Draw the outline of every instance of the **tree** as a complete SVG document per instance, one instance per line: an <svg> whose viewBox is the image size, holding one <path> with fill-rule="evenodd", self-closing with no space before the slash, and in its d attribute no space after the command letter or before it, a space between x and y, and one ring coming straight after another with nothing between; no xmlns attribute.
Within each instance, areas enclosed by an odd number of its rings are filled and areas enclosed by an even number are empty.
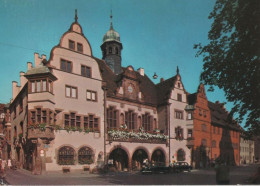
<svg viewBox="0 0 260 186"><path fill-rule="evenodd" d="M246 126L255 135L260 134L260 56L260 45L259 41L260 37L260 30L259 26L260 22L260 0L217 0L213 11L209 14L209 19L214 19L210 30L208 34L209 43L203 46L202 44L195 44L194 47L197 51L196 57L202 56L203 60L203 71L201 74L200 78L203 83L210 86L209 91L214 91L214 85L224 90L227 100L235 104L230 113L231 118L235 113L239 116L236 118L240 123L245 117L246 121Z"/></svg>

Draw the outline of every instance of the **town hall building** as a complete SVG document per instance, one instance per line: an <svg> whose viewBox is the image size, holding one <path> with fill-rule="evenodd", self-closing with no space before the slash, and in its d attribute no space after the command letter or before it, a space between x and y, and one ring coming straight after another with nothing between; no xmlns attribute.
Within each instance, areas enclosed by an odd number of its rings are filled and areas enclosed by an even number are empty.
<svg viewBox="0 0 260 186"><path fill-rule="evenodd" d="M72 171L76 170L91 171L100 171L105 167L110 170L121 171L140 170L144 163L148 163L156 165L168 165L177 161L184 161L193 164L194 141L196 132L193 132L195 124L198 123L193 115L197 112L196 100L185 90L178 67L175 74L170 78L166 80L161 79L160 83L156 84L145 74L145 69L141 67L136 70L132 66L122 67L122 59L121 52L123 48L119 33L114 30L111 17L110 28L103 37L103 42L101 46L102 60L93 56L91 46L78 21L77 12L74 21L69 28L62 36L58 44L52 48L49 59L44 55L35 54L34 65L28 61L26 72L20 72L20 84L13 80L13 92L12 99L5 114L5 130L7 142L6 152L8 157L16 160L21 168L30 170L37 175L49 171ZM203 108L206 113L203 124L212 131L210 109L205 100ZM205 137L209 142L211 138L205 131ZM200 138L195 145L203 145ZM198 92L205 91L202 84ZM233 131L238 131L234 124ZM207 156L209 162L213 157Z"/></svg>

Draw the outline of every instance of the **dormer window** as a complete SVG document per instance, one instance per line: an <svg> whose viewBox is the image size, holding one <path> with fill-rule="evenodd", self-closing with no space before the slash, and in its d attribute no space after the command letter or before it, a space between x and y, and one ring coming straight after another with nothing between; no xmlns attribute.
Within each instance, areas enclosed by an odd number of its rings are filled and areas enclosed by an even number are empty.
<svg viewBox="0 0 260 186"><path fill-rule="evenodd" d="M77 43L77 51L82 53L83 51L83 45L81 43Z"/></svg>
<svg viewBox="0 0 260 186"><path fill-rule="evenodd" d="M75 50L75 41L69 40L69 49Z"/></svg>

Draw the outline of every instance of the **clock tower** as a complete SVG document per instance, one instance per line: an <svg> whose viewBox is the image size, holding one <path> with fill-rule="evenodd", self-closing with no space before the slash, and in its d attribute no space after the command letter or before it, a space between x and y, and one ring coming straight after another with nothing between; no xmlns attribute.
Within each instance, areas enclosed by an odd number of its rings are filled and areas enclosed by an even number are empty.
<svg viewBox="0 0 260 186"><path fill-rule="evenodd" d="M122 62L121 55L121 51L123 48L122 44L120 40L120 36L118 32L117 32L113 29L112 18L112 11L110 17L111 21L110 24L110 28L107 32L103 37L103 43L101 46L102 54L102 58L116 75L122 72L121 65L121 60Z"/></svg>

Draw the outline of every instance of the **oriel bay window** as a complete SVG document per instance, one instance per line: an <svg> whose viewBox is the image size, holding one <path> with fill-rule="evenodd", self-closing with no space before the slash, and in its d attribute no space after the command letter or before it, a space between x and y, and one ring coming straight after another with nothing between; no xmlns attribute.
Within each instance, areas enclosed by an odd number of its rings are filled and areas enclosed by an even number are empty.
<svg viewBox="0 0 260 186"><path fill-rule="evenodd" d="M152 123L153 119L152 116L151 116L147 113L145 114L143 114L142 117L142 127L143 127L145 131L151 131L152 129Z"/></svg>
<svg viewBox="0 0 260 186"><path fill-rule="evenodd" d="M110 128L117 128L118 124L118 110L117 110L113 107L111 107L107 109L107 126Z"/></svg>
<svg viewBox="0 0 260 186"><path fill-rule="evenodd" d="M29 123L32 124L39 124L43 123L48 124L53 124L52 122L54 121L53 114L54 112L47 108L46 109L40 108L37 108L30 110L29 119Z"/></svg>
<svg viewBox="0 0 260 186"><path fill-rule="evenodd" d="M30 86L29 91L30 93L43 92L52 92L52 81L51 81L47 78L45 79L40 79L34 80L30 80Z"/></svg>
<svg viewBox="0 0 260 186"><path fill-rule="evenodd" d="M135 128L137 121L137 115L132 111L127 111L129 112L125 112L125 124L126 124L128 129L135 129Z"/></svg>

